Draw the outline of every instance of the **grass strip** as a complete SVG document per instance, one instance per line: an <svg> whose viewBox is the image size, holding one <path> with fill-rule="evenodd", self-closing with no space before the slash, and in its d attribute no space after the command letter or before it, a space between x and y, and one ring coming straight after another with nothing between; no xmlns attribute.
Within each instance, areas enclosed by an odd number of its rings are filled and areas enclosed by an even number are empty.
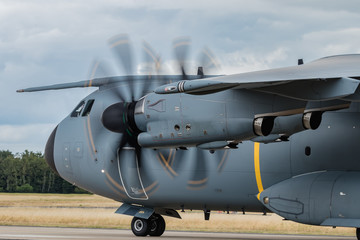
<svg viewBox="0 0 360 240"><path fill-rule="evenodd" d="M130 224L132 217L116 214L113 212L122 204L96 195L80 194L14 194L0 193L0 225L35 226L68 227L99 228L130 229ZM204 221L203 213L198 211L187 211L181 214L183 220L166 217L167 230L190 231L225 232L292 234L329 235L354 236L354 229L348 228L337 228L313 226L295 223L290 221L283 221L282 218L274 214L268 214L266 217L261 214L250 214L234 213L228 214L217 212L211 212L210 221Z"/></svg>

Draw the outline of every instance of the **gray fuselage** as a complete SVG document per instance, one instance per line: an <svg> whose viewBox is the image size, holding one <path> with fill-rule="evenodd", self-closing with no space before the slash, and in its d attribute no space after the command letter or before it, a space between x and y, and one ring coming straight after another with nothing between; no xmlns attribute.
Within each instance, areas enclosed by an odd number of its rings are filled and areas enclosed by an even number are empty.
<svg viewBox="0 0 360 240"><path fill-rule="evenodd" d="M105 108L118 100L109 87L94 92L84 99L84 104L90 99L95 100L89 113L66 117L57 127L54 148L54 160L57 171L66 180L91 192L122 202L156 208L214 210L233 211L264 211L265 207L258 198L258 193L265 189L294 176L320 171L360 171L360 150L357 138L360 139L359 104L353 102L349 109L333 112L324 112L319 129L313 130L305 130L291 135L287 141L273 142L267 144L257 143L252 127L252 120L255 116L263 113L289 110L297 108L305 108L306 102L291 100L286 101L282 98L274 95L268 95L246 90L228 90L218 93L198 96L185 94L162 95L150 94L145 97L144 112L135 118L142 129L154 132L154 139L159 141L159 147L142 148L142 162L128 163L122 159L132 155L129 151L118 155L118 149L121 133L116 133L106 130L101 122L101 115ZM197 148L193 145L221 140L221 131L227 136L227 140L242 140L237 149L216 149L212 151ZM175 148L179 142L184 141L181 148ZM161 106L153 106L162 99ZM233 119L243 119L238 123ZM174 130L176 124L180 129Z"/></svg>

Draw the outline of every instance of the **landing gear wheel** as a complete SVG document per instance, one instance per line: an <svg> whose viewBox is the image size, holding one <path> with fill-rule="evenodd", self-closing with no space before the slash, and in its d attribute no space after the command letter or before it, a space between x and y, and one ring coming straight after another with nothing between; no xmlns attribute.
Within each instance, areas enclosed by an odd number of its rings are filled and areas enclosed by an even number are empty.
<svg viewBox="0 0 360 240"><path fill-rule="evenodd" d="M134 217L131 223L131 228L134 235L139 236L146 236L149 234L150 230L151 223L150 220Z"/></svg>
<svg viewBox="0 0 360 240"><path fill-rule="evenodd" d="M360 240L360 228L356 228L356 235L358 240Z"/></svg>
<svg viewBox="0 0 360 240"><path fill-rule="evenodd" d="M150 230L149 235L152 236L160 236L164 233L166 226L164 218L161 215L157 214L153 214L151 218L150 219Z"/></svg>

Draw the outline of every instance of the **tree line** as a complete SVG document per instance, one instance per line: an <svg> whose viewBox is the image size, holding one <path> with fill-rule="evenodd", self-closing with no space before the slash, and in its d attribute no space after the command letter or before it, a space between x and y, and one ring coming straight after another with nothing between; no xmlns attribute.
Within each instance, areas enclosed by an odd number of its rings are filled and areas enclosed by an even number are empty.
<svg viewBox="0 0 360 240"><path fill-rule="evenodd" d="M47 164L42 154L28 151L18 154L14 154L7 150L5 151L0 151L0 192L6 192L51 193L84 193L87 191L80 189L64 180L51 170L51 169Z"/></svg>

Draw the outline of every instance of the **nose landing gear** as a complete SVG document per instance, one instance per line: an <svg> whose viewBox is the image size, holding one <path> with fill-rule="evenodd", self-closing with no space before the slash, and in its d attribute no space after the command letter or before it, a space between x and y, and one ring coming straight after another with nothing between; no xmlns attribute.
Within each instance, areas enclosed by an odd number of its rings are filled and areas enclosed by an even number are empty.
<svg viewBox="0 0 360 240"><path fill-rule="evenodd" d="M166 226L164 218L160 215L155 213L148 219L141 219L143 218L134 217L131 223L131 228L134 235L139 236L148 236L146 235L155 236L160 236L164 233Z"/></svg>

